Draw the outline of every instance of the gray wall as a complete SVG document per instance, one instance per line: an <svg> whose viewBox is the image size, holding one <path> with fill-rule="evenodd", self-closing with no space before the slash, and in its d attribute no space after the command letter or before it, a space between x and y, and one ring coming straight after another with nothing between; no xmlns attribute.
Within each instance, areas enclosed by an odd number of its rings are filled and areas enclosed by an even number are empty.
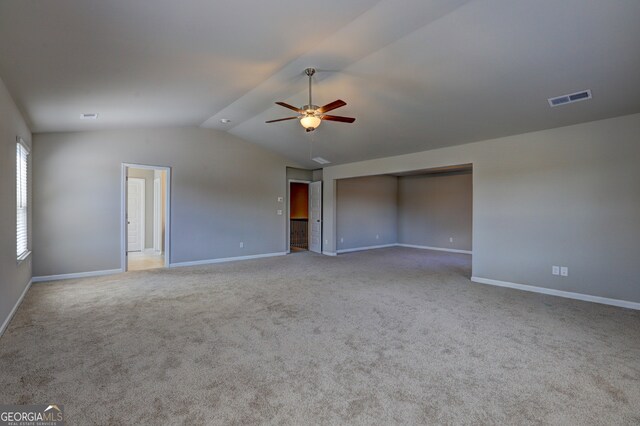
<svg viewBox="0 0 640 426"><path fill-rule="evenodd" d="M470 172L407 176L398 177L398 243L461 250L472 250L472 176ZM452 237L454 242L449 242Z"/></svg>
<svg viewBox="0 0 640 426"><path fill-rule="evenodd" d="M154 217L153 213L154 209L154 202L153 198L154 186L154 170L129 168L128 175L129 177L145 179L145 248L153 248L153 223Z"/></svg>
<svg viewBox="0 0 640 426"><path fill-rule="evenodd" d="M27 145L31 147L31 133L5 86L0 79L0 200L3 200L0 204L0 327L4 324L21 295L31 279L31 256L19 264L16 264L16 136L21 137ZM33 207L30 212L32 215ZM30 225L34 222L30 221Z"/></svg>
<svg viewBox="0 0 640 426"><path fill-rule="evenodd" d="M397 243L397 178L393 176L372 176L369 177L339 180L337 184L337 230L338 250ZM341 237L344 241L340 242Z"/></svg>
<svg viewBox="0 0 640 426"><path fill-rule="evenodd" d="M286 172L286 176L287 180L290 179L299 180L312 181L312 171L310 170L291 167L287 167Z"/></svg>
<svg viewBox="0 0 640 426"><path fill-rule="evenodd" d="M223 132L199 128L163 128L110 131L39 134L34 136L34 195L36 207L34 214L34 275L39 276L116 269L120 268L121 162L172 167L171 182L170 259L171 263L279 252L285 252L285 215L277 215L276 210L283 207L276 198L285 196L286 167L290 162L277 155ZM244 241L244 249L238 246Z"/></svg>
<svg viewBox="0 0 640 426"><path fill-rule="evenodd" d="M461 164L473 164L473 276L636 302L640 302L640 283L637 266L640 255L640 184L640 113L610 119L445 148L324 168L324 222L323 235L326 251L336 252L336 180L350 177L395 173ZM551 265L569 266L569 277L551 275Z"/></svg>

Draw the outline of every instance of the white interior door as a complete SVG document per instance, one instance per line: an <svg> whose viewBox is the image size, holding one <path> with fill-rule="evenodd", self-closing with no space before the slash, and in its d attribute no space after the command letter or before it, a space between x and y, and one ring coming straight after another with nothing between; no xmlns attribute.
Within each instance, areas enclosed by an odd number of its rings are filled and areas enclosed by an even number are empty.
<svg viewBox="0 0 640 426"><path fill-rule="evenodd" d="M127 193L127 251L142 251L144 247L144 235L145 181L144 179L136 178L127 178Z"/></svg>
<svg viewBox="0 0 640 426"><path fill-rule="evenodd" d="M321 253L322 251L322 181L318 182L313 182L309 184L309 220L310 224L309 241L309 250L314 252Z"/></svg>

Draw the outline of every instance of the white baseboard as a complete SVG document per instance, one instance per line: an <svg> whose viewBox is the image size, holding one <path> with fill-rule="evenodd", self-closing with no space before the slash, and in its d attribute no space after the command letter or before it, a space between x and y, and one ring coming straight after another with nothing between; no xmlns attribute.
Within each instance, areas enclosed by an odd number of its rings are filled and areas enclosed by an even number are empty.
<svg viewBox="0 0 640 426"><path fill-rule="evenodd" d="M468 254L472 254L472 251L465 250L453 249L437 247L427 246L408 244L398 243L397 246L411 248L422 249L440 251L458 253Z"/></svg>
<svg viewBox="0 0 640 426"><path fill-rule="evenodd" d="M369 250L374 249L385 248L397 246L395 242L390 244L378 245L372 246L360 247L356 248L344 249L337 250L338 255L339 254L352 252Z"/></svg>
<svg viewBox="0 0 640 426"><path fill-rule="evenodd" d="M391 243L393 244L388 244L371 246L337 250L338 255L339 254L358 251L362 251L366 250L383 248L394 247L403 247L421 249L440 251L456 253L471 254L473 253L471 251L455 249L436 247L417 245L397 243ZM329 254L324 252L323 252L325 254Z"/></svg>
<svg viewBox="0 0 640 426"><path fill-rule="evenodd" d="M32 284L33 280L30 280L23 291L13 308L5 320L0 328L0 337L2 336L23 300L25 296Z"/></svg>
<svg viewBox="0 0 640 426"><path fill-rule="evenodd" d="M336 252L322 251L323 256L324 255L331 256L337 256L337 253Z"/></svg>
<svg viewBox="0 0 640 426"><path fill-rule="evenodd" d="M41 276L33 277L32 281L35 282L53 281L58 280L72 279L90 277L109 275L125 272L121 269L113 269L111 270L92 271L86 272L72 273L55 275Z"/></svg>
<svg viewBox="0 0 640 426"><path fill-rule="evenodd" d="M591 295L571 292L528 285L514 283L490 279L478 277L471 277L471 281L478 283L491 285L510 288L526 291L550 295L573 299L609 305L637 310L640 310L640 303Z"/></svg>
<svg viewBox="0 0 640 426"><path fill-rule="evenodd" d="M276 252L272 253L269 253L253 255L233 257L200 260L196 261L192 261L172 263L168 266L172 268L175 267L194 266L227 262L263 258L269 257L282 256L287 254L287 252Z"/></svg>

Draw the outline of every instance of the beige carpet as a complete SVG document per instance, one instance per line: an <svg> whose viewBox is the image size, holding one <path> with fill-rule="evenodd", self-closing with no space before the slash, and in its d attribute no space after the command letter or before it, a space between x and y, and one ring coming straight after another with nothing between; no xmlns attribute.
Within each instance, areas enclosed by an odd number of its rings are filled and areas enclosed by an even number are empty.
<svg viewBox="0 0 640 426"><path fill-rule="evenodd" d="M305 252L284 257L189 268L135 272L114 276L34 285L0 342L0 403L64 403L69 424L576 424L640 424L640 312L470 283L470 256L400 248L392 248L328 257Z"/></svg>

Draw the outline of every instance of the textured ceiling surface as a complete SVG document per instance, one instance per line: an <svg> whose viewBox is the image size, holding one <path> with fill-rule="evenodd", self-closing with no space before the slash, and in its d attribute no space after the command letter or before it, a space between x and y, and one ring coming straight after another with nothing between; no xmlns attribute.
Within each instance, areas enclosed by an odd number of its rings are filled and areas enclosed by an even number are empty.
<svg viewBox="0 0 640 426"><path fill-rule="evenodd" d="M575 0L349 0L325 0L321 9L314 2L297 0L222 2L203 0L68 0L46 1L0 0L0 75L35 132L159 126L201 126L223 130L277 152L309 167L318 166L309 158L322 155L334 164L406 153L640 112L640 3L636 0L597 1ZM333 113L357 117L355 124L324 122L315 132L305 133L297 120L266 125L263 121L288 116L290 111L272 104L278 100L300 106L306 103L306 78L302 70L310 65L320 70L314 78L314 103L321 105L340 98L349 104ZM594 99L550 109L546 98L591 88ZM79 120L80 113L99 112L99 120Z"/></svg>

